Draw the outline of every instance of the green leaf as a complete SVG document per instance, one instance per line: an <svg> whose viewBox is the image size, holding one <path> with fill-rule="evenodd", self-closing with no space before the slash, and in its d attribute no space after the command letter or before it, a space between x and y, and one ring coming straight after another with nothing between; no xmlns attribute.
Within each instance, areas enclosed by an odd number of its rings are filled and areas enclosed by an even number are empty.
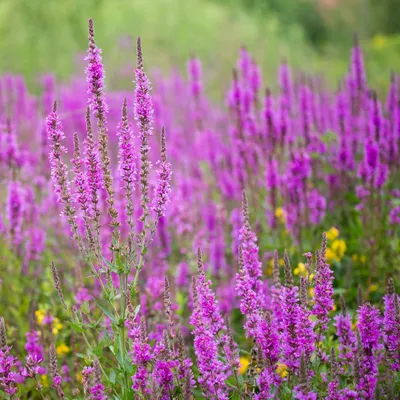
<svg viewBox="0 0 400 400"><path fill-rule="evenodd" d="M140 304L136 306L134 310L134 316L135 318L138 314L140 310L140 306L141 308Z"/></svg>
<svg viewBox="0 0 400 400"><path fill-rule="evenodd" d="M336 142L337 142L337 135L336 133L332 131L327 131L329 132L325 132L321 137L321 141L325 144L332 144Z"/></svg>
<svg viewBox="0 0 400 400"><path fill-rule="evenodd" d="M86 301L82 304L81 309L82 313L86 315L88 315L90 312L89 305L87 301Z"/></svg>
<svg viewBox="0 0 400 400"><path fill-rule="evenodd" d="M112 383L110 384L115 384L116 375L114 369L111 369L109 376L109 381Z"/></svg>
<svg viewBox="0 0 400 400"><path fill-rule="evenodd" d="M115 317L111 311L107 309L105 305L103 303L96 299L94 299L95 302L98 306L109 319L114 323L116 323L116 321Z"/></svg>
<svg viewBox="0 0 400 400"><path fill-rule="evenodd" d="M79 333L85 332L84 331L82 324L69 321L67 322L71 327L72 329Z"/></svg>

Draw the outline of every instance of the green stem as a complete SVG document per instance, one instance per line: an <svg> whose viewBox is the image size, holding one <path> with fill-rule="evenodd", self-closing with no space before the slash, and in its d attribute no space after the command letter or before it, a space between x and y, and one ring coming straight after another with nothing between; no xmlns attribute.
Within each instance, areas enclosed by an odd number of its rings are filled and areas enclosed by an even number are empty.
<svg viewBox="0 0 400 400"><path fill-rule="evenodd" d="M126 354L125 331L125 325L126 303L126 275L122 274L120 276L120 304L121 312L119 326L119 344L120 358L122 363L121 368L123 372L124 378L124 386L122 386L124 399L126 391L126 398L130 397L129 396L129 377L126 371L125 366Z"/></svg>

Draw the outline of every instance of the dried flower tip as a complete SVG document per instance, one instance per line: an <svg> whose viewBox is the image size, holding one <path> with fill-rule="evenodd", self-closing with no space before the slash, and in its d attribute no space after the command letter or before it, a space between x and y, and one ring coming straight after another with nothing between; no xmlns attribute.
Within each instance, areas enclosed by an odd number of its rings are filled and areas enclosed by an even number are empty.
<svg viewBox="0 0 400 400"><path fill-rule="evenodd" d="M341 311L343 315L346 315L347 313L347 308L343 294L340 294L340 301Z"/></svg>
<svg viewBox="0 0 400 400"><path fill-rule="evenodd" d="M281 283L280 281L280 277L279 258L278 251L276 250L274 251L273 266L273 283L275 287L279 287Z"/></svg>
<svg viewBox="0 0 400 400"><path fill-rule="evenodd" d="M167 160L167 155L166 142L165 129L166 128L162 127L161 136L161 160L164 164Z"/></svg>
<svg viewBox="0 0 400 400"><path fill-rule="evenodd" d="M331 362L331 375L332 379L336 378L337 376L337 364L335 350L333 347L331 350L330 364Z"/></svg>
<svg viewBox="0 0 400 400"><path fill-rule="evenodd" d="M169 282L167 277L165 277L164 299L165 312L168 318L169 332L172 338L175 337L174 324L172 311L172 307L171 294Z"/></svg>
<svg viewBox="0 0 400 400"><path fill-rule="evenodd" d="M146 320L144 316L143 315L140 319L140 338L142 341L143 342L147 342L147 333Z"/></svg>
<svg viewBox="0 0 400 400"><path fill-rule="evenodd" d="M64 300L62 290L58 273L57 269L55 266L54 262L52 262L51 265L52 274L54 285L56 289L60 300L64 308L67 310L68 308Z"/></svg>
<svg viewBox="0 0 400 400"><path fill-rule="evenodd" d="M49 364L51 376L53 377L53 379L59 375L58 368L57 357L55 345L54 343L51 343L49 349Z"/></svg>
<svg viewBox="0 0 400 400"><path fill-rule="evenodd" d="M198 294L197 283L197 279L195 275L193 275L192 278L192 294L193 298L194 308L197 308L199 305Z"/></svg>
<svg viewBox="0 0 400 400"><path fill-rule="evenodd" d="M244 223L246 227L249 225L249 215L248 202L246 192L244 189L242 192L242 210Z"/></svg>
<svg viewBox="0 0 400 400"><path fill-rule="evenodd" d="M128 313L128 317L129 319L133 319L134 317L135 311L132 303L131 292L130 290L127 290L126 297L126 302Z"/></svg>
<svg viewBox="0 0 400 400"><path fill-rule="evenodd" d="M88 21L88 26L89 40L94 40L94 27L93 20L91 17Z"/></svg>
<svg viewBox="0 0 400 400"><path fill-rule="evenodd" d="M394 282L394 280L391 276L388 280L387 287L386 291L388 295L391 295L395 293Z"/></svg>
<svg viewBox="0 0 400 400"><path fill-rule="evenodd" d="M397 323L400 323L400 307L399 296L395 295L397 296L394 296L394 304L395 312Z"/></svg>
<svg viewBox="0 0 400 400"><path fill-rule="evenodd" d="M54 101L53 103L52 112L55 113L57 112L57 101Z"/></svg>
<svg viewBox="0 0 400 400"><path fill-rule="evenodd" d="M137 41L137 68L141 70L143 70L143 57L142 53L141 38L142 37L138 36Z"/></svg>
<svg viewBox="0 0 400 400"><path fill-rule="evenodd" d="M200 248L198 248L197 255L197 260L198 272L200 276L205 274L204 267L202 259L202 253Z"/></svg>
<svg viewBox="0 0 400 400"><path fill-rule="evenodd" d="M169 360L172 358L169 339L167 330L165 328L163 331L163 336L162 341L164 348L164 349L161 353L162 359Z"/></svg>
<svg viewBox="0 0 400 400"><path fill-rule="evenodd" d="M285 286L289 288L293 287L294 282L293 277L290 261L288 254L286 249L285 248L284 255L284 272L285 282Z"/></svg>
<svg viewBox="0 0 400 400"><path fill-rule="evenodd" d="M94 385L98 385L102 383L101 376L102 376L101 372L100 363L98 358L95 358L93 365L94 369Z"/></svg>
<svg viewBox="0 0 400 400"><path fill-rule="evenodd" d="M360 355L358 351L357 351L355 356L354 367L354 375L355 383L358 384L360 380Z"/></svg>
<svg viewBox="0 0 400 400"><path fill-rule="evenodd" d="M322 237L321 253L320 255L321 259L325 260L326 259L327 241L327 236L325 232L323 232Z"/></svg>
<svg viewBox="0 0 400 400"><path fill-rule="evenodd" d="M7 346L7 338L5 321L3 317L1 317L0 320L0 349L5 349Z"/></svg>
<svg viewBox="0 0 400 400"><path fill-rule="evenodd" d="M308 288L308 282L306 277L301 276L300 281L300 301L303 307L307 307L308 303L308 298L307 294Z"/></svg>
<svg viewBox="0 0 400 400"><path fill-rule="evenodd" d="M299 384L302 385L307 385L308 380L307 367L305 356L303 351L300 357L300 363L299 380Z"/></svg>

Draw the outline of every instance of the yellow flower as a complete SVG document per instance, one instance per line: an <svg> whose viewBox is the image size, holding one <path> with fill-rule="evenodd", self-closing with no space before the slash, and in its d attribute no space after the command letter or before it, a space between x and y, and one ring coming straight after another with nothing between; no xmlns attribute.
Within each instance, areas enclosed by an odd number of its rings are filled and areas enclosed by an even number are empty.
<svg viewBox="0 0 400 400"><path fill-rule="evenodd" d="M64 355L70 352L70 349L64 342L56 347L56 353L59 355Z"/></svg>
<svg viewBox="0 0 400 400"><path fill-rule="evenodd" d="M35 314L38 325L42 325L42 323L46 315L46 313L44 309L39 309L35 311Z"/></svg>
<svg viewBox="0 0 400 400"><path fill-rule="evenodd" d="M306 268L304 263L298 263L298 266L293 270L294 275L298 275L305 276L307 272Z"/></svg>
<svg viewBox="0 0 400 400"><path fill-rule="evenodd" d="M360 262L364 264L366 261L366 257L367 256L363 255L361 256L360 257Z"/></svg>
<svg viewBox="0 0 400 400"><path fill-rule="evenodd" d="M337 308L336 304L333 304L332 309L332 311L336 311L337 309Z"/></svg>
<svg viewBox="0 0 400 400"><path fill-rule="evenodd" d="M282 363L277 363L277 367L276 371L281 377L282 378L286 377L288 374L288 368L286 364Z"/></svg>
<svg viewBox="0 0 400 400"><path fill-rule="evenodd" d="M242 375L245 373L250 363L250 361L248 357L240 357L240 361L239 374Z"/></svg>
<svg viewBox="0 0 400 400"><path fill-rule="evenodd" d="M273 269L274 260L272 259L271 258L268 262L268 264L266 270L266 274L268 275L272 275Z"/></svg>
<svg viewBox="0 0 400 400"><path fill-rule="evenodd" d="M42 375L41 378L41 384L45 387L49 387L49 385L48 376L46 375Z"/></svg>
<svg viewBox="0 0 400 400"><path fill-rule="evenodd" d="M347 247L345 241L341 239L338 239L334 241L331 246L332 250L335 252L339 260L340 261L343 257L346 251Z"/></svg>
<svg viewBox="0 0 400 400"><path fill-rule="evenodd" d="M370 292L374 292L374 291L378 290L378 285L376 284L372 284L369 286L369 290Z"/></svg>
<svg viewBox="0 0 400 400"><path fill-rule="evenodd" d="M79 372L77 373L76 373L75 377L78 382L82 382L83 378L81 373Z"/></svg>
<svg viewBox="0 0 400 400"><path fill-rule="evenodd" d="M352 260L354 261L358 261L359 257L357 254L353 254L352 256Z"/></svg>
<svg viewBox="0 0 400 400"><path fill-rule="evenodd" d="M327 239L331 241L337 239L340 233L338 229L335 227L331 227L326 233Z"/></svg>
<svg viewBox="0 0 400 400"><path fill-rule="evenodd" d="M279 264L282 268L283 264L284 266L284 262L283 258L280 258L279 260Z"/></svg>
<svg viewBox="0 0 400 400"><path fill-rule="evenodd" d="M310 288L309 289L309 296L313 298L315 293L315 289L312 287Z"/></svg>
<svg viewBox="0 0 400 400"><path fill-rule="evenodd" d="M382 35L376 35L372 40L372 44L374 48L378 50L382 49L386 47L388 43L387 37Z"/></svg>
<svg viewBox="0 0 400 400"><path fill-rule="evenodd" d="M63 326L58 318L54 318L53 322L53 326L52 333L55 335L57 335L59 332L63 327Z"/></svg>
<svg viewBox="0 0 400 400"><path fill-rule="evenodd" d="M278 207L275 211L275 217L282 223L284 223L286 218L285 215L285 213L282 207Z"/></svg>
<svg viewBox="0 0 400 400"><path fill-rule="evenodd" d="M312 281L315 275L312 273L311 275L310 273L309 280L310 281Z"/></svg>
<svg viewBox="0 0 400 400"><path fill-rule="evenodd" d="M326 251L326 256L328 263L331 263L335 261L339 261L337 256L335 252L329 247L328 247Z"/></svg>

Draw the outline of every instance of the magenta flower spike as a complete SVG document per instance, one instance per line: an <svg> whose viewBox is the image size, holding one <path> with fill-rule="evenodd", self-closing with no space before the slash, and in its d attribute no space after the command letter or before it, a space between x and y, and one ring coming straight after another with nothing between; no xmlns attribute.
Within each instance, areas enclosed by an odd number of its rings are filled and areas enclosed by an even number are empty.
<svg viewBox="0 0 400 400"><path fill-rule="evenodd" d="M161 138L161 158L159 166L157 170L157 181L155 190L153 200L152 208L158 218L166 216L166 205L170 202L171 184L171 179L172 175L171 164L167 160L167 155L166 142L165 131L162 127Z"/></svg>
<svg viewBox="0 0 400 400"><path fill-rule="evenodd" d="M211 282L206 281L205 273L200 250L198 252L198 277L193 277L193 287L192 285L194 308L190 321L194 328L192 332L194 337L194 348L197 359L197 363L200 374L198 379L204 393L209 398L213 400L228 400L228 389L225 383L228 376L223 363L219 359L218 345L220 341L217 334L222 330L225 330L224 322L218 310L215 296L210 287Z"/></svg>
<svg viewBox="0 0 400 400"><path fill-rule="evenodd" d="M358 315L358 327L360 334L361 344L360 367L360 377L357 385L357 389L361 396L365 398L372 398L374 394L378 376L378 351L382 350L381 339L381 325L382 321L379 309L376 308L367 302L366 304L360 306L357 313Z"/></svg>
<svg viewBox="0 0 400 400"><path fill-rule="evenodd" d="M329 315L332 310L334 302L333 301L333 273L326 259L327 238L325 232L323 235L321 250L317 259L314 281L315 281L315 303L312 312L316 317L318 321L318 340L321 339L328 326L329 319Z"/></svg>
<svg viewBox="0 0 400 400"><path fill-rule="evenodd" d="M68 178L68 170L66 165L63 160L63 154L67 151L63 144L63 141L65 137L60 119L57 113L57 104L54 102L52 114L50 113L46 120L48 137L50 141L50 153L49 157L51 169L51 175L58 201L64 205L64 215L66 216L72 231L74 239L78 242L79 245L82 249L82 240L79 234L76 219L76 212L70 188L70 182Z"/></svg>
<svg viewBox="0 0 400 400"><path fill-rule="evenodd" d="M133 217L134 210L133 199L133 194L137 177L136 158L134 144L134 137L132 125L129 123L128 118L127 101L125 97L123 103L121 120L118 126L119 146L119 151L118 155L119 159L119 172L123 182L123 187L126 200L126 214L128 218L128 223L130 227L130 231L133 232L134 228Z"/></svg>
<svg viewBox="0 0 400 400"><path fill-rule="evenodd" d="M135 71L135 91L134 114L138 129L140 142L140 173L141 195L141 206L143 211L142 220L145 220L149 212L149 176L151 167L151 163L149 159L149 153L150 149L149 142L149 138L152 134L153 126L152 128L153 116L153 108L152 99L150 93L151 89L150 82L143 68L143 59L141 43L141 38L138 36L137 43L137 67Z"/></svg>

